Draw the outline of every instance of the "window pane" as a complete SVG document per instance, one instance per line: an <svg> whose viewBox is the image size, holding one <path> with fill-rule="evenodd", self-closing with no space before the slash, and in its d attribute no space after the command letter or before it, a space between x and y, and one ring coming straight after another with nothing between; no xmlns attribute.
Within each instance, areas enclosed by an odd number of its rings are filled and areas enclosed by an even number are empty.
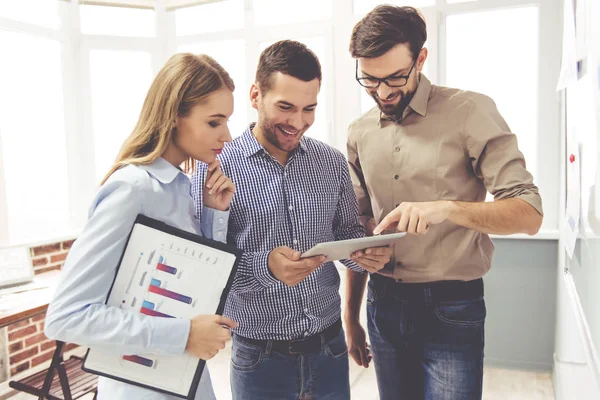
<svg viewBox="0 0 600 400"><path fill-rule="evenodd" d="M180 36L219 31L241 29L244 25L244 0L227 0L208 4L191 7L182 8L175 11L175 17L176 35Z"/></svg>
<svg viewBox="0 0 600 400"><path fill-rule="evenodd" d="M0 0L0 17L3 17L55 29L59 28L58 0Z"/></svg>
<svg viewBox="0 0 600 400"><path fill-rule="evenodd" d="M93 135L94 141L96 176L98 184L112 165L124 140L133 130L138 119L144 99L152 80L151 57L149 53L134 51L102 50L91 50L90 55L90 67Z"/></svg>
<svg viewBox="0 0 600 400"><path fill-rule="evenodd" d="M331 17L332 7L331 0L316 0L288 1L284 2L280 0L254 0L254 7L255 23L258 25L270 25L287 24L325 19Z"/></svg>
<svg viewBox="0 0 600 400"><path fill-rule="evenodd" d="M361 87L356 83L357 87L358 85L361 92L360 102L361 100L361 113L364 113L368 111L376 105L375 100L367 93L365 89ZM428 75L429 67L430 66L429 61L426 60L423 67L422 72L425 76L431 79ZM427 41L424 45L424 47L427 47Z"/></svg>
<svg viewBox="0 0 600 400"><path fill-rule="evenodd" d="M334 78L327 75L329 70L326 61L326 42L323 36L309 38L293 39L305 44L311 50L315 53L321 65L322 73L322 82L320 91L317 99L318 105L315 112L315 123L307 130L306 135L322 141L326 143L330 142L329 122L327 108L327 101L326 84ZM275 42L263 42L259 44L261 52Z"/></svg>
<svg viewBox="0 0 600 400"><path fill-rule="evenodd" d="M8 212L8 229L11 243L31 242L67 234L70 229L70 223L64 118L61 55L61 47L59 42L18 33L0 31L0 54L4 55L0 66L0 142Z"/></svg>
<svg viewBox="0 0 600 400"><path fill-rule="evenodd" d="M81 30L83 34L111 35L115 36L138 37L155 37L155 14L153 10L118 7L87 5L80 5Z"/></svg>
<svg viewBox="0 0 600 400"><path fill-rule="evenodd" d="M424 7L431 6L435 5L435 0L392 0L388 1L376 0L354 0L354 13L358 15L362 15L366 14L372 10L378 5L383 4L389 4L401 6L412 6L418 8Z"/></svg>
<svg viewBox="0 0 600 400"><path fill-rule="evenodd" d="M212 57L223 66L230 75L233 80L235 85L234 98L234 113L230 118L228 124L232 137L240 136L249 123L247 115L249 85L246 80L245 44L243 40L223 40L225 41L209 42L178 46L178 50L182 52L189 52L197 54L206 54Z"/></svg>
<svg viewBox="0 0 600 400"><path fill-rule="evenodd" d="M479 92L491 97L513 132L518 135L519 147L526 157L528 168L535 176L537 161L538 113L538 36L539 24L537 6L452 15L447 18L447 67L446 74L448 86ZM513 28L506 29L507 25Z"/></svg>

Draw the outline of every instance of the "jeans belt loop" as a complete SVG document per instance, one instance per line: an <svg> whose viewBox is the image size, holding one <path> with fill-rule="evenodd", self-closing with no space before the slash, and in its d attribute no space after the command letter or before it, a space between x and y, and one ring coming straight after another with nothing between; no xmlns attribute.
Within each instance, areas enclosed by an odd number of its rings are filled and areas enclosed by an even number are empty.
<svg viewBox="0 0 600 400"><path fill-rule="evenodd" d="M294 344L298 342L302 342L302 339L298 340L290 340L288 346L289 354L293 355L302 354L302 351L295 351L293 348Z"/></svg>
<svg viewBox="0 0 600 400"><path fill-rule="evenodd" d="M273 340L267 340L267 342L265 348L265 356L267 356L267 357L271 355L272 347L273 344Z"/></svg>

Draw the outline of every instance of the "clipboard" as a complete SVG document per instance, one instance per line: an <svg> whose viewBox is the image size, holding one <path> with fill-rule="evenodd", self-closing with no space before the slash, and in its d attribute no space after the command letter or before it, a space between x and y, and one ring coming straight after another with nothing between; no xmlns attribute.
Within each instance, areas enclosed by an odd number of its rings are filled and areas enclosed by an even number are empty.
<svg viewBox="0 0 600 400"><path fill-rule="evenodd" d="M136 219L121 258L106 301L108 305L158 318L190 318L200 314L222 314L242 253L239 249L171 226L163 222L140 214ZM206 362L190 355L122 354L113 353L91 347L86 353L82 367L84 371L134 385L186 399L194 399Z"/></svg>

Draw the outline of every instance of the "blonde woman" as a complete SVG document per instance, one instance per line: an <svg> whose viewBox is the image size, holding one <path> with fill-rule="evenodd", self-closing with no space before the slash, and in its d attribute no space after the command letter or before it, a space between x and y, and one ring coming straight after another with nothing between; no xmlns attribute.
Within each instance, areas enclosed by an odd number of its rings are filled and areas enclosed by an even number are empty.
<svg viewBox="0 0 600 400"><path fill-rule="evenodd" d="M232 140L226 122L233 111L233 83L227 72L213 59L204 55L178 54L171 57L155 78L146 97L138 122L132 133L125 141L115 163L106 176L91 206L87 224L69 252L58 288L47 312L45 333L50 338L87 346L100 347L116 353L148 352L177 355L186 352L205 360L214 357L230 338L230 329L238 326L235 322L222 316L200 315L190 320L151 317L104 305L129 233L138 213L157 219L181 229L224 241L229 214L228 209L234 193L234 184L221 171L217 157L226 142ZM171 396L106 378L100 378L98 399L167 399ZM190 192L190 181L180 167L193 168L196 160L208 163L210 172L205 182L204 205L199 224ZM215 399L209 374L205 368L195 399Z"/></svg>

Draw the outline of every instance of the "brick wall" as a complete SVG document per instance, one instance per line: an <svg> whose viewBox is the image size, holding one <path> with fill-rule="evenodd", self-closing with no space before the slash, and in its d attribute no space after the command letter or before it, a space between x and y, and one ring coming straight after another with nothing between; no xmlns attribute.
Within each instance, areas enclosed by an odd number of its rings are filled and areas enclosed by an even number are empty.
<svg viewBox="0 0 600 400"><path fill-rule="evenodd" d="M60 242L30 248L35 275L37 274L61 268L68 252L72 245L74 240Z"/></svg>
<svg viewBox="0 0 600 400"><path fill-rule="evenodd" d="M41 314L26 320L18 322L7 327L8 342L9 376L13 376L43 363L51 359L55 348L55 343L43 334L45 314ZM77 347L77 345L69 344L65 347L65 351Z"/></svg>
<svg viewBox="0 0 600 400"><path fill-rule="evenodd" d="M48 339L43 333L45 314L40 314L29 319L18 322L8 326L6 330L7 340L8 362L9 375L12 376L51 360L55 347L54 341ZM61 268L69 250L73 244L73 240L66 241L30 248L35 274L41 273ZM65 351L75 348L77 345L69 344L65 347Z"/></svg>

